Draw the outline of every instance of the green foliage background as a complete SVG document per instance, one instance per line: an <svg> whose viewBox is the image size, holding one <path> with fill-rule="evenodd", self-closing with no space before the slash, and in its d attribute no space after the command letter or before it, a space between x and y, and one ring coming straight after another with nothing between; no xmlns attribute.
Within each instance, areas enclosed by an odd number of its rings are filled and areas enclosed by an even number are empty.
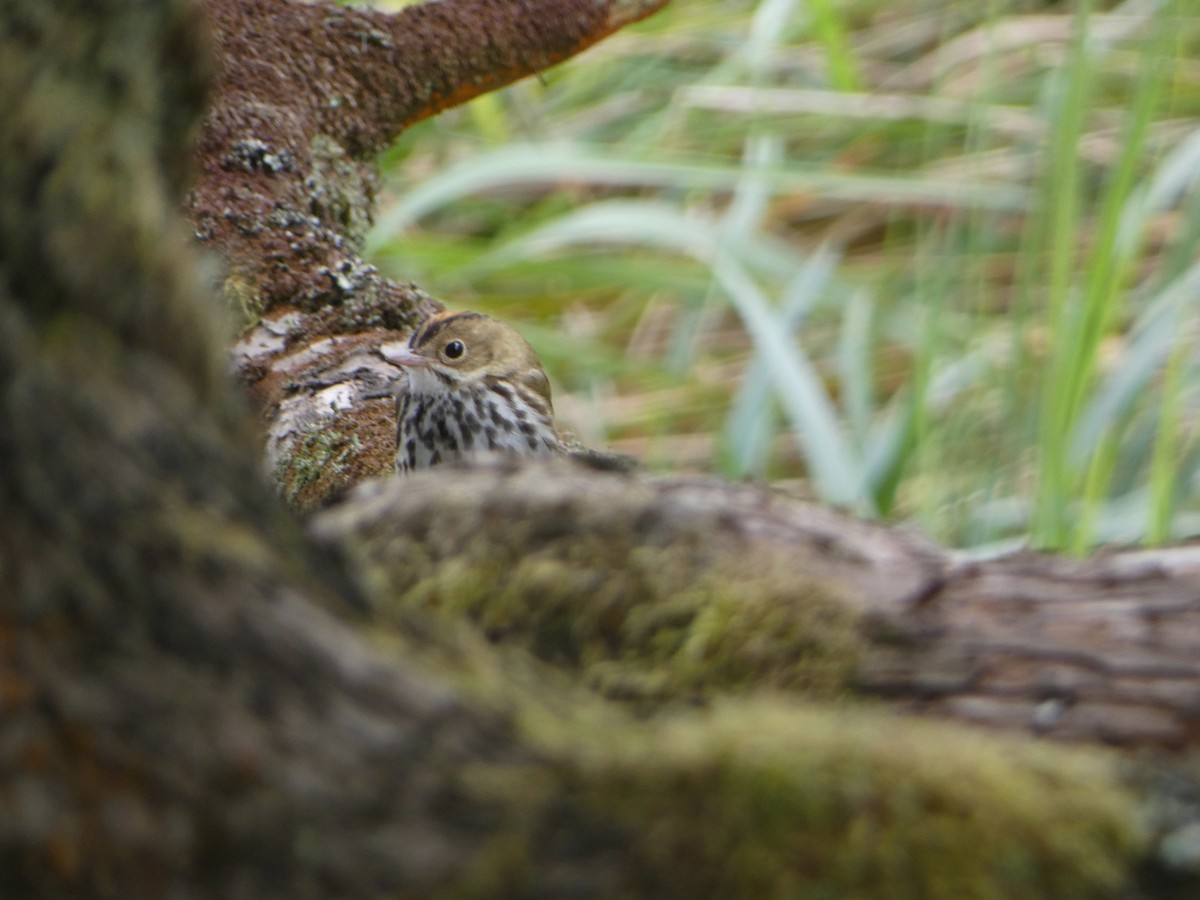
<svg viewBox="0 0 1200 900"><path fill-rule="evenodd" d="M636 454L652 467L765 477L870 515L914 522L942 541L990 552L1018 541L1081 552L1099 542L1162 541L1200 532L1196 314L1200 292L1200 16L1188 0L1065 3L842 0L694 0L680 3L558 68L410 129L386 160L387 186L368 252L388 275L417 282L455 308L476 308L511 320L533 341L554 379L560 422L584 441Z"/></svg>

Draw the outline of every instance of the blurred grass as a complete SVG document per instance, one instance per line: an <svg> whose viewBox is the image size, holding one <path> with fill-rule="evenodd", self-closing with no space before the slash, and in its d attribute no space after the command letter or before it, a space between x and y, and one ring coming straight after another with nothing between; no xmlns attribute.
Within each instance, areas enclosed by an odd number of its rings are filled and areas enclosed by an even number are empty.
<svg viewBox="0 0 1200 900"><path fill-rule="evenodd" d="M1185 0L1062 3L841 0L690 0L616 36L565 65L412 128L385 159L387 182L369 252L386 274L419 283L456 308L476 308L511 320L532 340L552 375L560 421L586 441L634 453L650 465L767 478L866 514L913 522L949 544L992 549L1015 541L1080 551L1102 541L1161 541L1199 533L1196 329L1200 281L1200 17Z"/></svg>

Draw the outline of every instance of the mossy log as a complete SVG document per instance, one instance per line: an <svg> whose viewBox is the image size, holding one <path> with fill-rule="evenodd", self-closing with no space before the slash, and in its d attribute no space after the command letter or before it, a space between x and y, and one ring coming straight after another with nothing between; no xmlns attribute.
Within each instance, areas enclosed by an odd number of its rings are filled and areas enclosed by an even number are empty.
<svg viewBox="0 0 1200 900"><path fill-rule="evenodd" d="M17 0L0 11L0 606L0 895L16 897L1109 897L1188 896L1196 890L1196 784L1185 760L1001 734L896 713L857 695L918 681L895 648L956 634L977 637L989 615L1014 629L1039 603L1005 605L1000 587L980 604L952 602L956 584L988 580L921 541L778 498L758 488L561 468L458 470L364 488L313 526L336 545L314 543L262 476L259 445L236 393L226 381L226 327L181 217L191 120L202 111L208 46L194 4ZM348 336L311 296L270 361L291 355L292 377L257 382L269 422L289 392L313 401L331 382L306 378L299 344L325 373L333 350L368 346L388 323ZM262 232L247 226L222 245L249 309L281 328L269 282L281 260L253 264ZM341 481L309 473L308 502L321 503L370 470L351 466L370 441L352 429L311 444ZM272 39L272 15L320 25L347 21L339 8L212 0L217 22L243 8L249 35ZM593 37L636 4L588 4ZM251 173L267 178L278 148L244 146ZM487 31L441 30L447 60ZM1063 585L1102 588L1066 563L1053 563ZM479 9L481 4L444 0L431 18ZM268 177L304 179L317 157ZM256 203L267 202L253 179L233 192ZM421 110L463 96L451 83ZM353 45L377 46L354 18ZM213 174L201 152L199 193ZM217 52L241 45L218 31ZM1105 576L1120 590L1124 561ZM1165 606L1131 622L1180 613ZM398 77L426 77L397 63Z"/></svg>
<svg viewBox="0 0 1200 900"><path fill-rule="evenodd" d="M911 534L854 519L757 485L735 485L704 478L601 472L570 462L496 463L373 482L315 520L317 535L350 548L383 612L396 606L441 609L472 620L497 643L516 646L577 673L603 695L651 704L769 688L819 697L858 695L886 701L897 708L1011 731L1106 745L1190 750L1200 742L1200 552L1194 547L1112 552L1081 561L1028 552L986 561L965 561Z"/></svg>

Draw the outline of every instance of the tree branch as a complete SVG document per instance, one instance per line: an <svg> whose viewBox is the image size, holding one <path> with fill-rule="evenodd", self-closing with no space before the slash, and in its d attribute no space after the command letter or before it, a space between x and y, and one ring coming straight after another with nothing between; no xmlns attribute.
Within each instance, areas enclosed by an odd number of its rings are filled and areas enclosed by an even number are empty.
<svg viewBox="0 0 1200 900"><path fill-rule="evenodd" d="M210 0L219 64L212 102L196 151L198 176L188 202L198 239L219 254L228 268L222 291L248 329L235 355L239 372L259 406L266 429L270 463L287 499L300 509L325 503L355 481L389 470L395 442L389 402L368 399L398 374L374 352L381 343L405 334L440 305L414 286L391 283L361 258L363 240L372 216L376 189L375 154L411 123L564 60L625 24L650 14L667 0L451 0L413 5L395 14L323 3L311 4L282 0Z"/></svg>

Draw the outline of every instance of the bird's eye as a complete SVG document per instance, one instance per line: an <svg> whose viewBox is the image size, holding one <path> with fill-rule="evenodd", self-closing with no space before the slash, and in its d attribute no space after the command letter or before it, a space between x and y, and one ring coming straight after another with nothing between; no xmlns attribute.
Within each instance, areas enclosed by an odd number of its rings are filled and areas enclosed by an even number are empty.
<svg viewBox="0 0 1200 900"><path fill-rule="evenodd" d="M461 340L454 340L447 343L443 351L444 355L449 359L456 359L462 356L465 351L465 346Z"/></svg>

